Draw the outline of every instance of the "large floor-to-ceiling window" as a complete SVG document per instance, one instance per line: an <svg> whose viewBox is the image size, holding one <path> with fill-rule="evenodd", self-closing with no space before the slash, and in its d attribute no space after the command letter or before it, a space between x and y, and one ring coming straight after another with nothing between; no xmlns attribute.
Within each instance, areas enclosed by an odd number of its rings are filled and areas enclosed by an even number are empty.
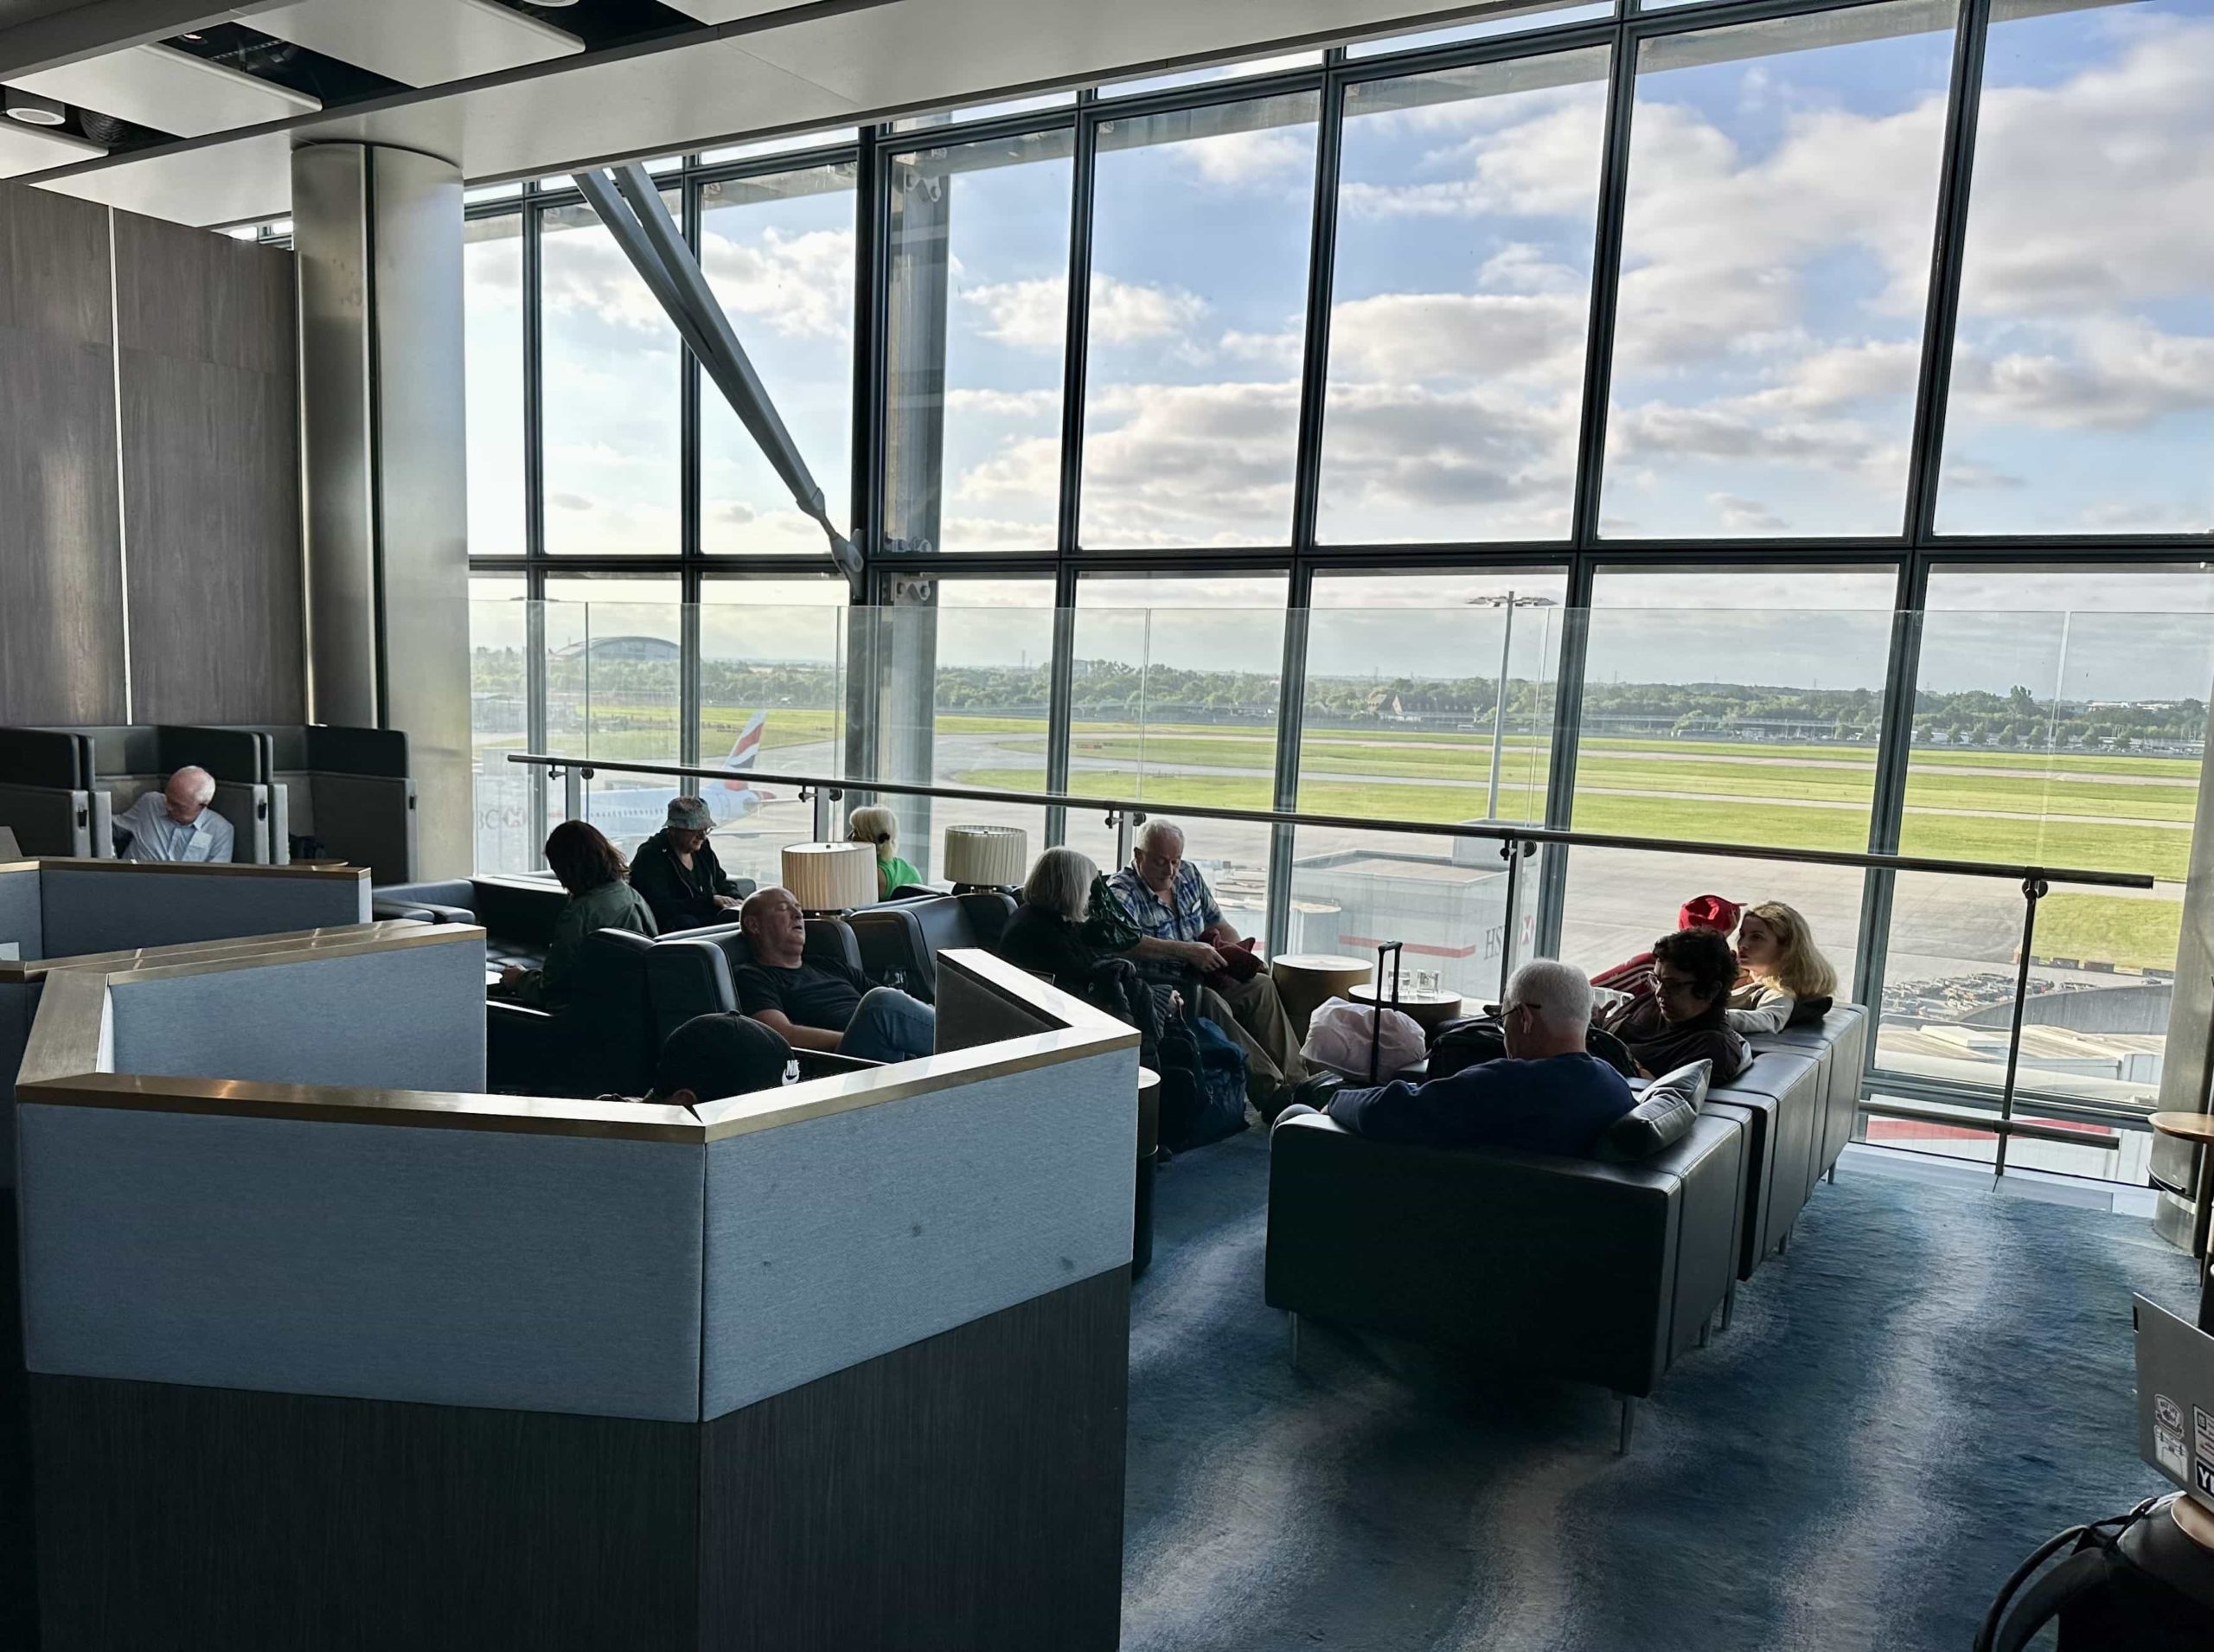
<svg viewBox="0 0 2214 1652"><path fill-rule="evenodd" d="M509 776L515 746L861 778L1338 816L1302 828L1195 817L1190 841L1243 926L1279 947L1356 951L1393 938L1449 986L1488 997L1507 960L1539 946L1597 968L1645 947L1692 893L1788 900L1879 1018L1869 1130L1898 1145L1988 1159L2025 903L2016 881L1776 863L1726 851L1763 846L2131 871L2158 880L2147 894L2057 888L2040 910L2016 1113L2040 1124L2015 1162L2129 1175L2159 1077L2214 671L2214 0L1899 0L1660 6L1532 8L1391 39L983 106L668 162L658 182L866 572L849 583L566 179L470 201L467 268L481 859L519 868L561 798ZM990 820L1114 858L1117 833L1098 808L887 797L909 824L907 858L934 872L944 825ZM730 779L726 859L759 876L813 818L795 786ZM1657 848L1554 848L1508 868L1494 845L1383 827L1491 821L1601 833ZM598 777L591 805L611 823L643 820L675 783Z"/></svg>

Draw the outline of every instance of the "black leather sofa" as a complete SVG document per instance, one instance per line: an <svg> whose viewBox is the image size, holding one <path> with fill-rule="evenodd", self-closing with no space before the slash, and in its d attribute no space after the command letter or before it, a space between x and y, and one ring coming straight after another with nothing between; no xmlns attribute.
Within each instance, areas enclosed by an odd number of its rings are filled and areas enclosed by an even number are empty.
<svg viewBox="0 0 2214 1652"><path fill-rule="evenodd" d="M1744 1127L1736 1117L1703 1110L1682 1139L1636 1163L1604 1163L1505 1149L1447 1149L1371 1142L1347 1132L1322 1113L1287 1117L1272 1131L1264 1292L1267 1303L1298 1318L1307 1316L1460 1350L1490 1372L1526 1373L1602 1385L1622 1400L1622 1446L1627 1450L1637 1399L1650 1396L1676 1359L1703 1342L1733 1280L1744 1203Z"/></svg>
<svg viewBox="0 0 2214 1652"><path fill-rule="evenodd" d="M487 876L387 885L372 890L372 913L375 919L407 919L432 923L474 923L486 929L488 959L496 964L518 963L532 968L541 964L566 893L549 874L536 876Z"/></svg>
<svg viewBox="0 0 2214 1652"><path fill-rule="evenodd" d="M1753 1037L1754 1060L1730 1083L1710 1089L1705 1105L1736 1116L1746 1130L1744 1217L1736 1277L1749 1281L1766 1258L1787 1249L1793 1227L1814 1188L1833 1168L1852 1130L1858 1110L1869 1022L1863 1007L1848 1005L1833 1008L1820 1023ZM1726 1327L1734 1302L1734 1291L1723 1317Z"/></svg>

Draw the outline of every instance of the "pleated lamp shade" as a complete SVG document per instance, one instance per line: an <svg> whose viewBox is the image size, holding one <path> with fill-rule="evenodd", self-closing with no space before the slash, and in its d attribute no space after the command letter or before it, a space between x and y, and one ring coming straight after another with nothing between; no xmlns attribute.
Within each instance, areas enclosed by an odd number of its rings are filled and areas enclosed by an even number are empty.
<svg viewBox="0 0 2214 1652"><path fill-rule="evenodd" d="M944 829L943 874L955 884L1001 887L1020 886L1025 880L1028 861L1027 832L1020 828L985 825L953 825Z"/></svg>
<svg viewBox="0 0 2214 1652"><path fill-rule="evenodd" d="M873 846L848 842L809 842L785 846L782 851L782 880L804 912L840 912L875 903L879 897L877 861Z"/></svg>

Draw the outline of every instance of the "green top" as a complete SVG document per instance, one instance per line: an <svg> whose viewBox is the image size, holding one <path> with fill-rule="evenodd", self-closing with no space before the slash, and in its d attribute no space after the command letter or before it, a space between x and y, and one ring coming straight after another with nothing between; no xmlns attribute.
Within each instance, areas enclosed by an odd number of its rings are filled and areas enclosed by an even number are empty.
<svg viewBox="0 0 2214 1652"><path fill-rule="evenodd" d="M887 896L895 889L903 886L922 884L925 880L922 875L912 864L895 855L886 855L879 857L880 896Z"/></svg>
<svg viewBox="0 0 2214 1652"><path fill-rule="evenodd" d="M585 938L601 928L617 928L653 938L660 932L648 904L628 882L617 880L569 898L557 916L543 970L529 972L518 985L514 995L518 1002L556 1010L566 1006Z"/></svg>

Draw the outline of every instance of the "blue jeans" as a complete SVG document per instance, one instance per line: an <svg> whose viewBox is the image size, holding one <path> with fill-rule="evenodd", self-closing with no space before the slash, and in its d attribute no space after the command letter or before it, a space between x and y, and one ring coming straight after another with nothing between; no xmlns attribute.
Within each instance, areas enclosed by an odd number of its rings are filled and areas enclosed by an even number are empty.
<svg viewBox="0 0 2214 1652"><path fill-rule="evenodd" d="M897 989L880 987L869 990L860 1002L841 1040L839 1053L871 1061L899 1061L935 1053L935 1010Z"/></svg>

